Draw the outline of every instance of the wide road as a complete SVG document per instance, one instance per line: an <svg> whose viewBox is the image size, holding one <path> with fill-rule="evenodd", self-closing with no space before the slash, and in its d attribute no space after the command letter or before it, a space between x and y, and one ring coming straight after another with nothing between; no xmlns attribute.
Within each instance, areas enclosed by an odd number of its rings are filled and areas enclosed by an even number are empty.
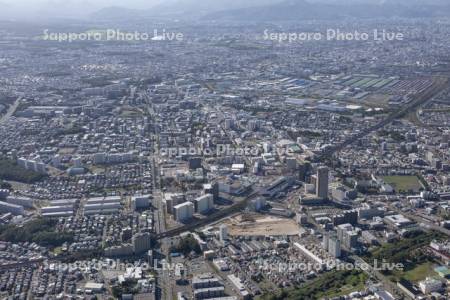
<svg viewBox="0 0 450 300"><path fill-rule="evenodd" d="M5 115L3 115L0 119L0 124L2 124L6 123L13 114L14 114L18 107L20 102L21 98L18 98L9 108Z"/></svg>

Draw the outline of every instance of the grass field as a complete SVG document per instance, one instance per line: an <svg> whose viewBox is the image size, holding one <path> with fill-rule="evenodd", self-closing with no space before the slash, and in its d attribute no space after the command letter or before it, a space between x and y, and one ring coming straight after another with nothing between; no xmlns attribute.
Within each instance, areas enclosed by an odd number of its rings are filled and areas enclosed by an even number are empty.
<svg viewBox="0 0 450 300"><path fill-rule="evenodd" d="M428 277L433 277L437 275L434 271L434 266L432 262L428 261L418 265L413 269L405 271L393 271L391 276L390 276L393 281L400 281L400 279L404 279L413 283L417 283L427 278Z"/></svg>
<svg viewBox="0 0 450 300"><path fill-rule="evenodd" d="M417 282L425 279L428 277L438 275L434 272L433 267L433 263L429 262L426 262L422 264L417 266L413 269L405 272L403 276L403 278L412 282Z"/></svg>
<svg viewBox="0 0 450 300"><path fill-rule="evenodd" d="M418 192L423 188L417 176L384 176L386 177L382 177L382 178L385 182L393 187L396 191L397 192L405 191L409 191Z"/></svg>

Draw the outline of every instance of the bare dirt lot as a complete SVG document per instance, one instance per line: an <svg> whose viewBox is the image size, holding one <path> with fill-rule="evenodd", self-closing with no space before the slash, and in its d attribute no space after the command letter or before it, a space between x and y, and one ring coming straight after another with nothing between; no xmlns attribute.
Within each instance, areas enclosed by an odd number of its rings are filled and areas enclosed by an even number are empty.
<svg viewBox="0 0 450 300"><path fill-rule="evenodd" d="M272 216L268 216L252 214L253 215L239 215L228 220L225 224L228 225L230 235L235 236L270 236L293 235L299 235L299 225L292 219L280 218Z"/></svg>

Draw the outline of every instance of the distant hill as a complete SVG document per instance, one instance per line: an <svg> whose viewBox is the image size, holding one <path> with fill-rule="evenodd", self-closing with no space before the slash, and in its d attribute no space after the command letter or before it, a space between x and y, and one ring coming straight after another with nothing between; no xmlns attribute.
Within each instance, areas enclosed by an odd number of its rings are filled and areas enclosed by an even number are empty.
<svg viewBox="0 0 450 300"><path fill-rule="evenodd" d="M155 6L151 9L155 13L178 14L184 13L193 14L200 14L231 9L236 9L253 7L272 4L283 1L281 0L244 0L246 1L238 0L211 0L207 1L203 0L167 0L160 4Z"/></svg>
<svg viewBox="0 0 450 300"><path fill-rule="evenodd" d="M359 18L402 17L406 18L419 17L450 16L450 0L444 0L248 0L244 1L240 0L167 0L148 9L144 10L129 9L121 7L108 7L91 14L92 19L126 19L172 17L182 19L190 19L244 21L307 20L317 19L322 20L329 20L347 18Z"/></svg>
<svg viewBox="0 0 450 300"><path fill-rule="evenodd" d="M406 18L421 17L450 16L450 3L441 4L432 0L432 4L424 0L407 0L414 3L403 4L403 0L388 0L377 3L373 1L363 0L348 0L348 4L330 0L322 0L326 3L315 0L314 3L304 0L286 0L281 3L248 8L227 10L208 14L205 18L210 20L277 21L300 20L329 20L347 18L379 18L402 17Z"/></svg>
<svg viewBox="0 0 450 300"><path fill-rule="evenodd" d="M142 10L129 9L122 7L114 6L105 8L91 14L90 17L94 19L125 19L135 17L159 17L170 16L180 18L195 18L215 12L233 9L237 9L255 7L262 5L274 4L283 0L248 0L244 1L240 0L213 0L209 1L201 0L166 0L161 3L154 6L150 9Z"/></svg>
<svg viewBox="0 0 450 300"><path fill-rule="evenodd" d="M124 19L136 17L145 15L146 11L131 9L124 8L124 7L113 6L111 7L107 7L93 13L90 16L91 19L108 19L112 20L117 19Z"/></svg>

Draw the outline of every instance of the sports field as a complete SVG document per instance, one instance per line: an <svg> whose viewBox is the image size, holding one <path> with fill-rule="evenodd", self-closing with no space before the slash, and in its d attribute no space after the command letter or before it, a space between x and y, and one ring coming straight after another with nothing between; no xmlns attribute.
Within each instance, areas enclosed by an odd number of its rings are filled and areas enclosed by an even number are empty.
<svg viewBox="0 0 450 300"><path fill-rule="evenodd" d="M383 177L384 182L385 182L393 187L396 191L396 192L407 191L418 192L423 188L417 176L387 176Z"/></svg>

